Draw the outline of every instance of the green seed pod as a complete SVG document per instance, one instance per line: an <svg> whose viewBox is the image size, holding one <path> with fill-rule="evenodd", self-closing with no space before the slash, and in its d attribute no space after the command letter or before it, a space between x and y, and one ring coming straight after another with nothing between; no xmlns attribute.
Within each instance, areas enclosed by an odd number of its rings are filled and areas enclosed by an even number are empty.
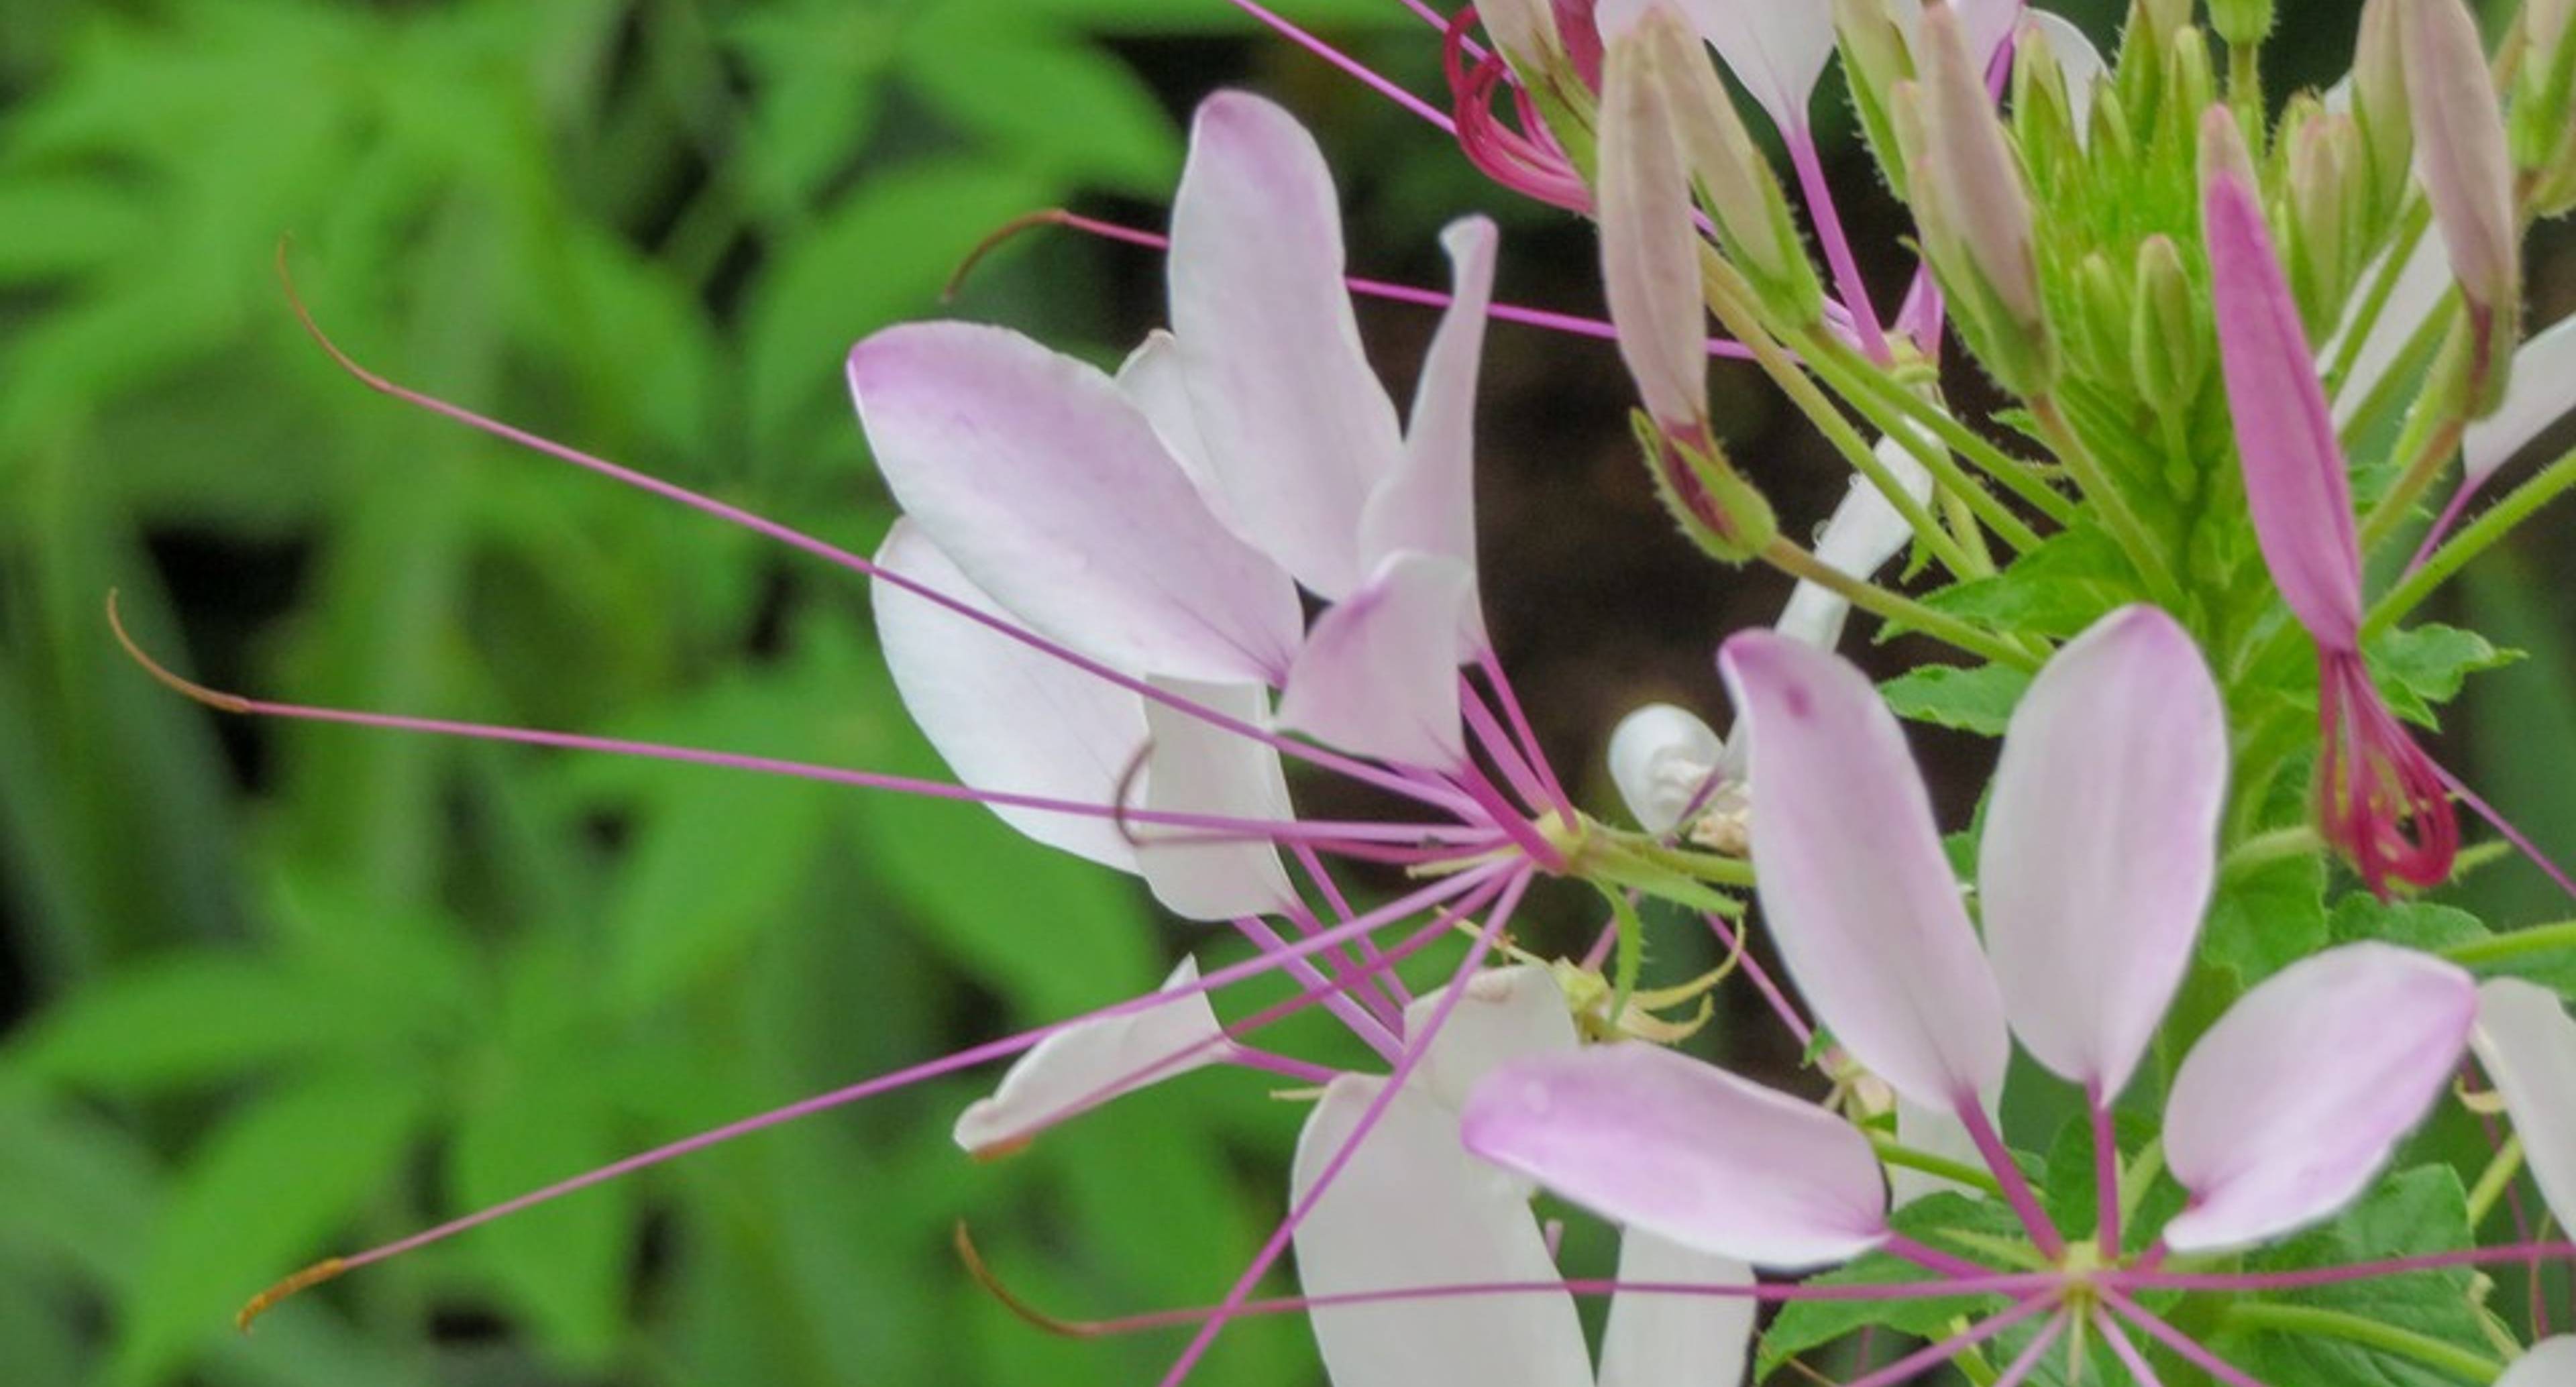
<svg viewBox="0 0 2576 1387"><path fill-rule="evenodd" d="M1779 533L1776 513L1761 492L1737 474L1717 441L1705 435L1685 436L1663 429L1642 409L1631 413L1632 430L1645 456L1656 496L1686 536L1713 559L1736 566L1756 558Z"/></svg>
<svg viewBox="0 0 2576 1387"><path fill-rule="evenodd" d="M2075 282L2079 321L2069 336L2089 375L2118 381L2128 369L2133 311L2129 291L2121 275L2106 255L2098 251L2088 254L2077 268Z"/></svg>
<svg viewBox="0 0 2576 1387"><path fill-rule="evenodd" d="M2178 247L2170 238L2157 234L2141 244L2135 276L2134 311L2130 320L2129 359L2141 396L2155 409L2168 416L2185 416L2191 411L2204 382L2209 361L2207 334L2199 297Z"/></svg>

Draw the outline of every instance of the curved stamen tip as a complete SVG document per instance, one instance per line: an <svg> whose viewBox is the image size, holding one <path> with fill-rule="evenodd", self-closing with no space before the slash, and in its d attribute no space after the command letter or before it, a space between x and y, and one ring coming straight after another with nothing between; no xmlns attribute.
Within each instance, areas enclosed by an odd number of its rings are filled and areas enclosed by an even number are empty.
<svg viewBox="0 0 2576 1387"><path fill-rule="evenodd" d="M1043 1331L1063 1337L1082 1339L1099 1337L1102 1331L1096 1326L1052 1316L1034 1307L1003 1283L983 1258L971 1237L967 1223L961 1219L955 1224L952 1241L955 1252L968 1275L985 1291L1012 1314Z"/></svg>
<svg viewBox="0 0 2576 1387"><path fill-rule="evenodd" d="M1052 226L1059 227L1071 224L1071 214L1067 208L1053 207L1034 211L1012 218L989 233L970 248L941 289L941 302L946 303L953 301L975 269L1003 245L1030 230Z"/></svg>
<svg viewBox="0 0 2576 1387"><path fill-rule="evenodd" d="M342 369L374 391L400 397L404 392L390 381L357 362L321 327L303 295L291 269L290 254L293 244L291 235L281 235L275 253L275 270L290 308L306 333Z"/></svg>
<svg viewBox="0 0 2576 1387"><path fill-rule="evenodd" d="M106 597L106 617L111 630L128 657L158 682L193 701L224 712L240 714L256 712L256 705L249 699L212 689L178 675L143 650L121 620L118 591L111 588Z"/></svg>
<svg viewBox="0 0 2576 1387"><path fill-rule="evenodd" d="M256 1320L283 1301L309 1288L336 1278L349 1268L347 1261L339 1257L332 1257L305 1268L281 1280L253 1297L234 1317L237 1331L248 1335Z"/></svg>

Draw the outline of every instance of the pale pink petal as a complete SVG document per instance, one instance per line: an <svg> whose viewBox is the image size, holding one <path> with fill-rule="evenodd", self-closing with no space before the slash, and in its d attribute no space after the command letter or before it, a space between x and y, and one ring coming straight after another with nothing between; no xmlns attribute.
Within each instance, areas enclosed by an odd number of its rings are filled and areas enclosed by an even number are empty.
<svg viewBox="0 0 2576 1387"><path fill-rule="evenodd" d="M1524 964L1481 972L1474 976L1433 1039L1416 1076L1420 1086L1453 1109L1462 1107L1475 1087L1498 1065L1536 1054L1572 1052L1580 1042L1562 989L1547 965ZM1442 996L1436 992L1419 997L1405 1012L1406 1037L1418 1037L1437 1013Z"/></svg>
<svg viewBox="0 0 2576 1387"><path fill-rule="evenodd" d="M1600 1356L1599 1387L1674 1387L1696 1383L1704 1387L1741 1387L1760 1303L1749 1297L1668 1295L1622 1290L1611 1299ZM1632 1230L1623 1233L1616 1277L1623 1284L1751 1287L1755 1277L1744 1263L1686 1249L1648 1233Z"/></svg>
<svg viewBox="0 0 2576 1387"><path fill-rule="evenodd" d="M1299 580L1326 598L1340 599L1368 576L1360 552L1360 516L1369 497L1402 463L1403 447L1393 407L1365 357L1347 291L1337 194L1314 140L1283 109L1248 94L1225 91L1201 103L1174 208L1169 266L1172 322L1212 476L1230 514Z"/></svg>
<svg viewBox="0 0 2576 1387"><path fill-rule="evenodd" d="M1112 806L1149 734L1142 698L882 580L870 585L875 621L885 661L908 712L960 782L972 788L1100 806ZM993 812L1031 839L1119 870L1137 870L1136 853L1113 819L1000 805ZM976 587L911 521L898 521L874 558L878 565L988 613L1000 614L998 604Z"/></svg>
<svg viewBox="0 0 2576 1387"><path fill-rule="evenodd" d="M1143 708L1151 739L1143 804L1154 811L1213 816L1255 823L1287 823L1295 820L1278 750L1274 746L1221 729L1184 711L1148 699ZM1182 918L1206 921L1276 913L1297 900L1274 841L1247 836L1250 830L1212 830L1144 823L1136 827L1138 865L1158 902ZM1158 686L1191 702L1257 727L1269 721L1269 693L1258 685L1204 685L1158 680Z"/></svg>
<svg viewBox="0 0 2576 1387"><path fill-rule="evenodd" d="M1866 677L1848 662L1777 634L1753 630L1729 639L1719 659L1739 712L1738 737L1750 736L1751 852L1770 935L1823 1022L1850 1053L1902 1094L1927 1107L1942 1108L1999 1091L2010 1050L2000 999L1941 846L1929 799L1898 724Z"/></svg>
<svg viewBox="0 0 2576 1387"><path fill-rule="evenodd" d="M2400 357L2408 344L2454 286L2438 237L2429 235L2420 238L2402 266L2389 296L2362 341L2335 396L2333 417L2338 429L2349 424ZM2366 305L2366 296L2356 296L2352 317L2318 355L2324 361L2340 360L2349 335ZM2366 272L2363 283L2375 283L2384 268L2384 257Z"/></svg>
<svg viewBox="0 0 2576 1387"><path fill-rule="evenodd" d="M1511 1180L1462 1151L1455 1115L1416 1089L1395 1096L1294 1234L1299 1287L1310 1298L1399 1289L1559 1280L1535 1217ZM1309 1312L1332 1387L1419 1387L1431 1383L1493 1384L1497 1387L1586 1387L1592 1376L1572 1296L1550 1291L1515 1295L1440 1297L1316 1309ZM1330 1084L1300 1136L1292 1173L1291 1206L1302 1203L1387 1082L1378 1077L1344 1076Z"/></svg>
<svg viewBox="0 0 2576 1387"><path fill-rule="evenodd" d="M1001 1153L1028 1139L1036 1131L1118 1095L1225 1058L1223 1045L1210 1043L1223 1032L1204 992L1193 988L1199 976L1195 959L1184 959L1161 990L1176 994L1170 1002L1145 1010L1080 1023L1052 1033L1012 1065L993 1094L970 1105L954 1124L954 1139L960 1147L975 1154Z"/></svg>
<svg viewBox="0 0 2576 1387"><path fill-rule="evenodd" d="M1274 680L1288 665L1301 635L1302 613L1286 575L1217 522L1143 415L1096 369L1004 330L964 323L921 323L890 328L859 343L849 358L850 381L879 466L901 506L980 589L1038 631L1110 664L1133 671L1226 682Z"/></svg>
<svg viewBox="0 0 2576 1387"><path fill-rule="evenodd" d="M1614 730L1607 759L1614 785L1639 826L1651 834L1662 835L1680 825L1682 818L1714 788L1711 781L1719 773L1726 748L1719 736L1698 716L1672 705L1650 704L1630 712Z"/></svg>
<svg viewBox="0 0 2576 1387"><path fill-rule="evenodd" d="M2541 1342L2513 1363L2496 1383L2494 1387L2576 1387L2576 1335L2562 1335Z"/></svg>
<svg viewBox="0 0 2576 1387"><path fill-rule="evenodd" d="M2496 979L2481 985L2474 1045L2483 1067L2503 1097L2537 1183L2561 1227L2576 1226L2576 1025L2555 992L2520 979Z"/></svg>
<svg viewBox="0 0 2576 1387"><path fill-rule="evenodd" d="M1816 86L1833 56L1836 43L1831 4L1813 0L1682 0L1682 8L1707 42L1716 49L1730 71L1782 132L1792 134L1809 129L1809 105Z"/></svg>
<svg viewBox="0 0 2576 1387"><path fill-rule="evenodd" d="M2399 8L2405 81L2417 152L2415 168L2458 283L2471 302L2491 309L2521 292L2520 244L2522 235L2508 135L2477 21L2466 0L2413 0Z"/></svg>
<svg viewBox="0 0 2576 1387"><path fill-rule="evenodd" d="M1114 379L1120 390L1149 421L1159 438L1217 516L1240 534L1243 528L1225 514L1207 462L1207 453L1188 394L1176 340L1168 331L1156 329L1128 356Z"/></svg>
<svg viewBox="0 0 2576 1387"><path fill-rule="evenodd" d="M1687 47L1686 61L1705 61L1668 4L1605 5L1602 15L1608 54L1601 120L1598 200L1603 282L1618 346L1648 414L1668 431L1694 430L1705 415L1707 313L1700 294L1699 238L1693 228L1690 177L1673 123L1676 98L1657 81L1659 48Z"/></svg>
<svg viewBox="0 0 2576 1387"><path fill-rule="evenodd" d="M2468 485L2481 485L2532 442L2576 410L2576 317L2567 318L2530 340L2516 354L2511 381L2499 412L2470 427L2463 442L2465 475Z"/></svg>
<svg viewBox="0 0 2576 1387"><path fill-rule="evenodd" d="M2057 653L2034 681L2010 721L1986 814L1978 878L1987 951L2013 1028L2034 1057L2061 1076L2112 1099L2125 1087L2187 970L2215 876L2218 825L2226 797L2229 737L2218 688L2190 635L2157 607L2132 606L2110 614Z"/></svg>
<svg viewBox="0 0 2576 1387"><path fill-rule="evenodd" d="M1813 552L1820 561L1848 575L1867 580L1912 542L1913 528L1879 488L1866 477L1856 477L1816 541ZM1834 649L1839 643L1851 606L1847 598L1812 581L1800 581L1774 627L1778 632L1821 649ZM1879 461L1917 502L1928 501L1933 485L1930 474L1901 439L1883 438L1874 451Z"/></svg>
<svg viewBox="0 0 2576 1387"><path fill-rule="evenodd" d="M1427 352L1409 421L1404 464L1370 497L1363 514L1363 561L1372 568L1401 549L1455 559L1474 573L1477 557L1473 480L1475 412L1488 306L1491 300L1498 235L1491 221L1478 216L1455 223L1442 234L1453 265L1453 300Z"/></svg>
<svg viewBox="0 0 2576 1387"><path fill-rule="evenodd" d="M2477 988L2468 973L2428 955L2381 944L2344 945L2293 964L2241 998L2196 1044L2173 1080L2163 1133L2169 1169L2191 1196L2188 1208L2164 1227L2165 1241L2178 1252L2216 1251L2258 1243L2332 1215L2368 1185L2400 1139L2419 1122L2458 1065L2477 1014Z"/></svg>
<svg viewBox="0 0 2576 1387"><path fill-rule="evenodd" d="M1290 674L1280 708L1281 723L1343 749L1397 764L1432 769L1456 768L1466 760L1458 683L1459 637L1473 593L1473 574L1452 559L1402 552L1386 561L1364 586L1331 608L1317 621Z"/></svg>
<svg viewBox="0 0 2576 1387"><path fill-rule="evenodd" d="M2357 641L2361 612L2360 560L2346 467L2298 310L2272 245L2259 197L2241 166L2243 143L2225 109L2215 107L2204 123L2204 215L2225 381L2237 430L2245 484L2260 546L2285 601L2319 642L2346 649Z"/></svg>
<svg viewBox="0 0 2576 1387"><path fill-rule="evenodd" d="M1461 1126L1467 1148L1613 1220L1701 1252L1786 1270L1838 1263L1875 1246L1887 1233L1884 1179L1868 1141L1857 1129L1827 1111L1654 1045L1620 1043L1560 1055L1531 1057L1496 1070L1471 1097Z"/></svg>
<svg viewBox="0 0 2576 1387"><path fill-rule="evenodd" d="M1983 1157L1966 1123L1955 1110L1927 1108L1901 1098L1897 1101L1895 1135L1900 1144L1914 1151L1950 1160L1972 1169L1983 1167ZM1888 1169L1893 1204L1900 1208L1932 1193L1947 1191L1973 1192L1971 1188L1940 1176L1892 1165ZM1987 1115L1990 1122L1997 1116L1990 1107Z"/></svg>

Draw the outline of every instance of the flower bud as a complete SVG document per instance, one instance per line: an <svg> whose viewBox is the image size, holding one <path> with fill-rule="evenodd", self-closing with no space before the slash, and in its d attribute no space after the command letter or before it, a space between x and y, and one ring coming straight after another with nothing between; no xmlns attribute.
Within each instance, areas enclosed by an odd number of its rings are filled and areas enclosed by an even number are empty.
<svg viewBox="0 0 2576 1387"><path fill-rule="evenodd" d="M1688 538L1711 557L1728 564L1742 564L1758 556L1778 534L1777 516L1763 495L1735 471L1722 448L1704 429L1672 430L1660 426L1643 410L1632 415L1632 428L1647 461L1657 497Z"/></svg>
<svg viewBox="0 0 2576 1387"><path fill-rule="evenodd" d="M2034 193L2044 203L2050 201L2054 190L2083 159L2084 135L2064 67L2048 43L2025 42L2016 52L2012 73L2012 116L2018 145L2031 176Z"/></svg>
<svg viewBox="0 0 2576 1387"><path fill-rule="evenodd" d="M2507 132L2475 20L2463 0L2403 0L2403 63L2418 151L2417 168L2469 312L2473 343L2470 378L2478 392L2474 408L2482 415L2500 403L2512 344L2518 339L2521 285L2520 227Z"/></svg>
<svg viewBox="0 0 2576 1387"><path fill-rule="evenodd" d="M2168 236L2151 235L2140 247L2136 269L2129 359L2141 396L2160 413L2179 416L2189 413L2204 383L2208 364L2201 294L2196 290L2178 247Z"/></svg>
<svg viewBox="0 0 2576 1387"><path fill-rule="evenodd" d="M1603 50L1593 20L1593 0L1485 0L1477 6L1477 19L1526 87L1557 91L1561 95L1599 90L1602 74Z"/></svg>
<svg viewBox="0 0 2576 1387"><path fill-rule="evenodd" d="M1673 125L1675 110L1655 83L1657 33L1677 28L1678 18L1659 8L1610 42L1606 56L1596 200L1605 289L1618 347L1636 383L1647 412L1659 428L1679 432L1705 432L1706 315L1698 262L1699 240L1691 216L1689 176Z"/></svg>
<svg viewBox="0 0 2576 1387"><path fill-rule="evenodd" d="M2523 58L2517 80L2510 132L2516 167L2549 182L2563 176L2576 183L2576 0L2527 0L2522 14Z"/></svg>
<svg viewBox="0 0 2576 1387"><path fill-rule="evenodd" d="M2372 222L2379 225L2396 214L2411 186L2413 143L2410 105L2406 93L2399 8L2402 0L2365 0L2352 68L2351 111L2360 128L2372 172Z"/></svg>
<svg viewBox="0 0 2576 1387"><path fill-rule="evenodd" d="M2269 36L2274 20L2274 0L2210 0L2210 11L2213 27L2232 48L2252 48L2258 46Z"/></svg>
<svg viewBox="0 0 2576 1387"><path fill-rule="evenodd" d="M2164 107L2164 81L2174 43L2192 22L2193 0L2131 0L2115 83L2126 109L2143 120L2151 120Z"/></svg>
<svg viewBox="0 0 2576 1387"><path fill-rule="evenodd" d="M1979 355L2007 388L2026 395L2040 393L2051 369L2034 242L2033 212L2022 176L1959 20L1948 5L1935 0L1925 8L1919 62L1923 75L1910 100L1901 96L1897 123L1913 176L1914 206L1927 246L1959 313L1961 326Z"/></svg>
<svg viewBox="0 0 2576 1387"><path fill-rule="evenodd" d="M2350 117L2316 109L2296 125L2288 142L2289 270L2303 319L2314 336L2323 337L2337 323L2346 294L2362 268L2369 173L2358 126Z"/></svg>
<svg viewBox="0 0 2576 1387"><path fill-rule="evenodd" d="M2069 337L2071 347L2091 375L2116 379L2127 367L2131 349L2131 323L2134 316L2128 285L2103 252L2089 252L2076 269L2078 320Z"/></svg>
<svg viewBox="0 0 2576 1387"><path fill-rule="evenodd" d="M1914 66L1902 27L1891 13L1888 0L1833 0L1835 23L1847 81L1862 128L1892 189L1901 201L1907 194L1906 166L1895 134L1889 106L1896 84L1913 79Z"/></svg>

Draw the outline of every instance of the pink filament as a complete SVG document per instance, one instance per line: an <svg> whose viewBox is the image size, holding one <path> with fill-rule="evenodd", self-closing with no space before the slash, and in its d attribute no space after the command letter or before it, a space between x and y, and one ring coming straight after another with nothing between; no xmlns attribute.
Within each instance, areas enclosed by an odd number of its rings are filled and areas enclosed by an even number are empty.
<svg viewBox="0 0 2576 1387"><path fill-rule="evenodd" d="M1435 107L1299 26L1252 0L1228 0L1241 11L1420 118L1449 135L1457 133L1451 118Z"/></svg>
<svg viewBox="0 0 2576 1387"><path fill-rule="evenodd" d="M2425 888L2449 879L2459 848L2459 826L2440 770L2402 727L2379 694L2358 651L2320 646L2320 711L2324 745L2317 779L2321 831L2353 864L2373 892L2385 898L2390 877Z"/></svg>
<svg viewBox="0 0 2576 1387"><path fill-rule="evenodd" d="M1470 162L1503 187L1532 199L1586 216L1591 210L1589 191L1524 90L1506 83L1509 68L1498 55L1470 61L1465 51L1466 31L1475 18L1472 6L1455 16L1444 40L1444 62L1456 116L1449 127ZM1494 112L1495 95L1508 89L1523 128L1515 130Z"/></svg>

